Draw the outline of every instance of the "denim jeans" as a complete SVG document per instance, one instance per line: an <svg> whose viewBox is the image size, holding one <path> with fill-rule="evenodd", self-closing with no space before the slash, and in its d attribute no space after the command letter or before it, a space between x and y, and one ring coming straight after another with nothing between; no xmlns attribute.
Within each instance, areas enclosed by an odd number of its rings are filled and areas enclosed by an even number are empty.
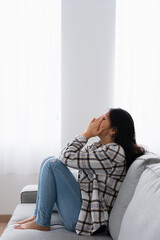
<svg viewBox="0 0 160 240"><path fill-rule="evenodd" d="M67 229L71 231L75 231L75 227L78 219L81 207L82 201L81 193L79 184L74 177L70 171L61 161L54 157L49 157L43 161L40 168L38 184L38 189L36 205L34 216L36 216L35 221L38 225L43 226L50 226L50 222L54 204L56 203L58 210L63 222Z"/></svg>

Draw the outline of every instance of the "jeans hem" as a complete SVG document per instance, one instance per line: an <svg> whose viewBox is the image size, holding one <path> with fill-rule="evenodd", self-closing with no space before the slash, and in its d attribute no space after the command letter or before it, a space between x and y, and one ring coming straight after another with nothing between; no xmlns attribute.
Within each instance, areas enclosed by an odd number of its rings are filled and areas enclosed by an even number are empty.
<svg viewBox="0 0 160 240"><path fill-rule="evenodd" d="M46 227L44 226L50 226L50 224L44 224L39 221L35 220L33 221L38 225L44 227L42 226Z"/></svg>

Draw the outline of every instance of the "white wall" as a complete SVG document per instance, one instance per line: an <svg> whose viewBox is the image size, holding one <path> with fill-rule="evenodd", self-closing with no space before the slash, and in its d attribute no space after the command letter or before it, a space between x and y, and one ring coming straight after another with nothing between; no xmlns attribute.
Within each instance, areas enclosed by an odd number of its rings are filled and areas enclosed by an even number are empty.
<svg viewBox="0 0 160 240"><path fill-rule="evenodd" d="M86 127L91 118L95 116L96 117L105 112L108 108L112 107L112 96L114 73L114 55L115 33L115 0L62 0L62 117L62 148L76 135L81 133ZM38 179L37 175L22 176L9 174L4 176L0 176L0 214L11 214L19 201L19 195L23 186L27 184L36 184Z"/></svg>
<svg viewBox="0 0 160 240"><path fill-rule="evenodd" d="M62 101L62 147L65 147L66 143L76 135L80 134L87 126L89 121L94 117L96 117L103 113L112 106L112 96L114 73L114 57L115 35L115 0L62 0Z"/></svg>

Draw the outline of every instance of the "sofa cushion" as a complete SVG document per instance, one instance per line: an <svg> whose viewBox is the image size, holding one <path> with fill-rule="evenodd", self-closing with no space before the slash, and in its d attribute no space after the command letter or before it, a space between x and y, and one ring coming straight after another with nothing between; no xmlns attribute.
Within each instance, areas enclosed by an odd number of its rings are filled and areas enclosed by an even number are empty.
<svg viewBox="0 0 160 240"><path fill-rule="evenodd" d="M139 181L133 197L126 211L122 221L120 232L118 240L129 240L127 239L133 240L137 239L146 240L159 240L160 238L160 181L160 162L159 164L155 164L147 166L144 172L143 172Z"/></svg>
<svg viewBox="0 0 160 240"><path fill-rule="evenodd" d="M65 240L85 240L113 240L110 236L103 233L98 233L91 236L82 236L78 235L75 233L67 230L64 225L58 213L54 213L52 214L51 223L51 231L47 231L29 230L22 230L14 229L14 223L21 220L25 219L33 215L35 207L35 204L27 203L29 204L24 203L26 204L19 204L16 208L10 221L7 227L1 237L1 240Z"/></svg>
<svg viewBox="0 0 160 240"><path fill-rule="evenodd" d="M124 181L121 187L118 195L114 205L111 212L109 220L109 227L110 233L113 239L116 240L118 239L119 234L122 220L128 206L131 201L138 183L142 173L147 165L153 164L156 163L160 163L160 157L156 155L148 153L136 159L131 166L128 171Z"/></svg>

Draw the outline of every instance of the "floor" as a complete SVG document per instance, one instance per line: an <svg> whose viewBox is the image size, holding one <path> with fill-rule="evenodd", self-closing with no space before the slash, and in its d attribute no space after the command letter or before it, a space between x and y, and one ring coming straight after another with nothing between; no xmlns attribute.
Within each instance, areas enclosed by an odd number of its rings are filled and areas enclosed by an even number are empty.
<svg viewBox="0 0 160 240"><path fill-rule="evenodd" d="M7 226L7 225L6 221L5 223L0 222L0 237L2 235L3 231L4 231L6 226Z"/></svg>

